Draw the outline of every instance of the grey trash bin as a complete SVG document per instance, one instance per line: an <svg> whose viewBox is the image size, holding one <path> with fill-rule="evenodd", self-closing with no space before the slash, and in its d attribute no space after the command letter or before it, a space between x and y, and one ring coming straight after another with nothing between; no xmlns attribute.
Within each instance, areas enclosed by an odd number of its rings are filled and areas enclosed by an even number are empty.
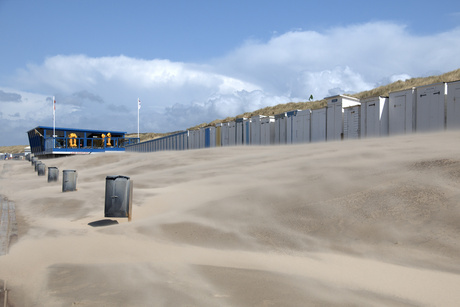
<svg viewBox="0 0 460 307"><path fill-rule="evenodd" d="M36 165L34 164L37 160L37 158L36 157L32 157L30 161L31 163L31 165Z"/></svg>
<svg viewBox="0 0 460 307"><path fill-rule="evenodd" d="M77 171L75 170L63 170L62 190L62 192L72 191L76 191Z"/></svg>
<svg viewBox="0 0 460 307"><path fill-rule="evenodd" d="M59 173L59 171L57 167L48 167L48 182L58 181Z"/></svg>
<svg viewBox="0 0 460 307"><path fill-rule="evenodd" d="M42 163L38 164L37 168L38 176L45 176L46 172L46 165Z"/></svg>
<svg viewBox="0 0 460 307"><path fill-rule="evenodd" d="M40 161L36 161L34 167L35 171L38 172L38 166L43 163Z"/></svg>
<svg viewBox="0 0 460 307"><path fill-rule="evenodd" d="M132 180L130 180L130 177L117 175L119 176L106 176L105 211L104 217L127 217L131 220L133 187Z"/></svg>

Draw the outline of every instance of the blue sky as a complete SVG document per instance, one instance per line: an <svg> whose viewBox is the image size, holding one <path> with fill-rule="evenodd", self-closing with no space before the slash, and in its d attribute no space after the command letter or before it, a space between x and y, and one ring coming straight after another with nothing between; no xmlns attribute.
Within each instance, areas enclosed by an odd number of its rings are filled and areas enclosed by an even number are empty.
<svg viewBox="0 0 460 307"><path fill-rule="evenodd" d="M0 145L27 144L26 131L39 125L52 126L52 96L57 96L56 126L137 132L137 97L141 99L140 132L162 132L182 130L200 123L290 101L306 101L311 94L316 100L332 95L365 90L400 79L438 74L460 68L460 3L456 1L313 1L184 1L28 0L0 0Z"/></svg>

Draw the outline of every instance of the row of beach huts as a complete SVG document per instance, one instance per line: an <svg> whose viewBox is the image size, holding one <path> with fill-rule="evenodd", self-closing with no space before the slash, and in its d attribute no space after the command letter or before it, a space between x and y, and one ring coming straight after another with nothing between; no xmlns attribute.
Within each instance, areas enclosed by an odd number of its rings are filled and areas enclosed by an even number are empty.
<svg viewBox="0 0 460 307"><path fill-rule="evenodd" d="M447 129L460 129L460 81L445 83L438 83L389 93L389 97L378 96L359 100L345 95L339 95L325 98L327 102L327 107L314 110L295 110L272 116L266 116L260 115L249 118L238 118L234 121L201 128L197 130L188 130L171 135L127 146L125 151L138 152L149 152L171 150L181 150L205 148L224 146L289 144L331 141L397 135L418 132L432 132Z"/></svg>

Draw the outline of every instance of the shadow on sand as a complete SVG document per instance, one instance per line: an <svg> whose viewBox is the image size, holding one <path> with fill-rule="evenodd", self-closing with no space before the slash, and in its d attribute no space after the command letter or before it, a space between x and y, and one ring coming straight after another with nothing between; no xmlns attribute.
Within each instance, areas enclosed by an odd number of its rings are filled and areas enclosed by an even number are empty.
<svg viewBox="0 0 460 307"><path fill-rule="evenodd" d="M89 226L96 227L100 227L113 225L118 224L118 221L109 219L102 219L104 220L100 220L88 223Z"/></svg>

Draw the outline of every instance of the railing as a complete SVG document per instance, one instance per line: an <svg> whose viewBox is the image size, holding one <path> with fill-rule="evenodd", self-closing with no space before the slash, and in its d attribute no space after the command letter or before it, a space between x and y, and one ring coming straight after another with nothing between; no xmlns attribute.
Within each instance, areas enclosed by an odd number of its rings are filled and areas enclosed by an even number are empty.
<svg viewBox="0 0 460 307"><path fill-rule="evenodd" d="M139 143L139 138L111 137L110 140L107 138L87 138L55 137L57 138L49 137L45 137L45 152L51 152L54 150L60 150L65 149L75 151L91 151L95 150L120 149L125 148L125 146Z"/></svg>

